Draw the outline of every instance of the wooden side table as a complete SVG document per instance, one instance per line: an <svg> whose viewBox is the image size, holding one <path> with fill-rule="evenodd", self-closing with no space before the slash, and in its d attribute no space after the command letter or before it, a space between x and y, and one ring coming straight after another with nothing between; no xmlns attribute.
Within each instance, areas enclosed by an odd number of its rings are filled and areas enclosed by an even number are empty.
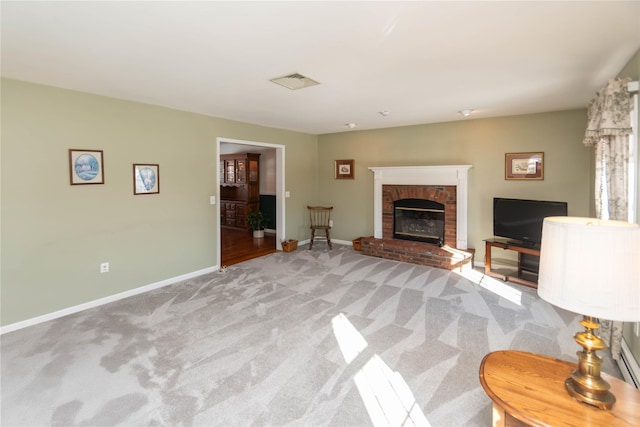
<svg viewBox="0 0 640 427"><path fill-rule="evenodd" d="M592 427L635 426L640 425L640 390L614 377L603 373L602 377L610 384L612 392L617 399L611 411L604 411L576 401L565 390L564 381L577 366L576 364L540 355L517 351L498 351L487 354L481 363L479 375L482 386L487 394L493 401L493 426L552 426L556 427L569 426Z"/></svg>

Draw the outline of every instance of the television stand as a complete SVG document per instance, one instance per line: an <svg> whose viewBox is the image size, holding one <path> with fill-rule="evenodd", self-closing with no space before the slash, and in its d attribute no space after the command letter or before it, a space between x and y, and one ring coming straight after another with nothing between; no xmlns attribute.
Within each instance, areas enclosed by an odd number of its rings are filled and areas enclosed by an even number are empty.
<svg viewBox="0 0 640 427"><path fill-rule="evenodd" d="M538 263L541 250L537 247L527 246L522 243L503 239L492 238L485 240L485 274L500 279L504 281L508 281L537 289ZM517 272L515 276L502 274L491 271L491 248L496 247L506 250L512 250L518 253L518 261ZM525 274L530 275L532 280L525 279Z"/></svg>

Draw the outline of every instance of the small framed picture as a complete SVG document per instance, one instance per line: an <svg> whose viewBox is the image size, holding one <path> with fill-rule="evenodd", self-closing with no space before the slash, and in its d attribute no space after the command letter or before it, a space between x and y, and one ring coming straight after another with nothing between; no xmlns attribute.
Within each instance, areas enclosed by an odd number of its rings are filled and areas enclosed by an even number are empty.
<svg viewBox="0 0 640 427"><path fill-rule="evenodd" d="M151 194L159 194L159 164L133 164L133 175L134 195Z"/></svg>
<svg viewBox="0 0 640 427"><path fill-rule="evenodd" d="M354 179L354 160L335 160L335 179Z"/></svg>
<svg viewBox="0 0 640 427"><path fill-rule="evenodd" d="M104 184L103 150L69 149L70 184L73 185L100 184Z"/></svg>
<svg viewBox="0 0 640 427"><path fill-rule="evenodd" d="M525 153L505 153L505 180L544 180L544 152L527 152Z"/></svg>

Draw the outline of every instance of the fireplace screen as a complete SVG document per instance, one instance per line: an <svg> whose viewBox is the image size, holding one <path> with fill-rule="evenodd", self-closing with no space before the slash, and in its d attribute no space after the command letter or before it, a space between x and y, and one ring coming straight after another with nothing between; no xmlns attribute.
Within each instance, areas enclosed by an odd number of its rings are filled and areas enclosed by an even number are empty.
<svg viewBox="0 0 640 427"><path fill-rule="evenodd" d="M394 226L393 237L399 239L419 241L436 244L442 246L444 242L444 205L433 201L420 199L403 199L394 202Z"/></svg>

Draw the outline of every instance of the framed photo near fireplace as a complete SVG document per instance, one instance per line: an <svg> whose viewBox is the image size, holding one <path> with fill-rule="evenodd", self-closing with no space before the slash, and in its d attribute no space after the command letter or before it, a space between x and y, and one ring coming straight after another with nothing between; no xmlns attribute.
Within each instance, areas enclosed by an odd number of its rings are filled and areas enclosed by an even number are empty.
<svg viewBox="0 0 640 427"><path fill-rule="evenodd" d="M336 179L354 179L354 160L352 159L350 160L335 160L335 164L334 177Z"/></svg>
<svg viewBox="0 0 640 427"><path fill-rule="evenodd" d="M505 180L544 180L544 152L525 152L523 153L505 153Z"/></svg>

